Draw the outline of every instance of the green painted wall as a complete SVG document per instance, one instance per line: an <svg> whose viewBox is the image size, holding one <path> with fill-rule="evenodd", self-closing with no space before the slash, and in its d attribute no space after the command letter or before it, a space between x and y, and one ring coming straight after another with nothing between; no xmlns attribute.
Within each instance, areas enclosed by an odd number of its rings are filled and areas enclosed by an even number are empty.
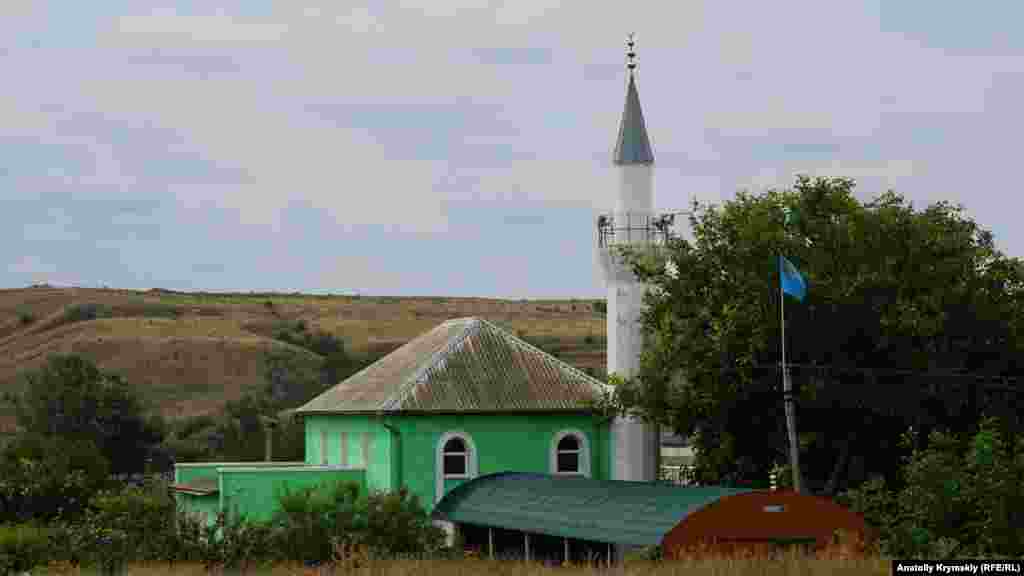
<svg viewBox="0 0 1024 576"><path fill-rule="evenodd" d="M305 487L318 485L327 482L341 481L358 483L362 491L366 491L365 474L363 470L334 468L309 467L287 469L257 468L227 468L221 470L221 505L225 511L229 511L233 514L237 512L252 520L261 521L270 520L277 509L277 491L286 488L293 492Z"/></svg>
<svg viewBox="0 0 1024 576"><path fill-rule="evenodd" d="M305 462L310 465L323 465L321 444L326 438L326 465L365 469L366 473L366 487L370 490L392 490L394 486L392 455L392 435L385 427L379 418L360 415L332 415L328 416L308 416L305 420ZM369 440L369 456L365 459L363 454L364 434ZM347 450L342 451L342 437L346 438ZM342 462L342 455L347 455L348 462Z"/></svg>
<svg viewBox="0 0 1024 576"><path fill-rule="evenodd" d="M258 462L204 462L200 463L176 463L174 471L174 484L186 484L198 478L206 478L217 479L217 468L234 467L253 467L260 466L264 463ZM295 467L304 466L305 462L274 462L272 466L279 467L285 466L290 467Z"/></svg>
<svg viewBox="0 0 1024 576"><path fill-rule="evenodd" d="M205 462L203 463L179 463L175 465L174 476L174 484L187 484L199 478L207 478L219 481L218 469L251 469L262 465L258 462ZM219 493L208 495L198 495L176 492L175 497L176 503L184 512L202 515L206 520L208 524L214 523L217 515L221 509L221 497ZM300 468L307 465L303 462L276 462L272 464L276 468Z"/></svg>
<svg viewBox="0 0 1024 576"><path fill-rule="evenodd" d="M478 475L508 471L550 473L550 445L555 434L564 429L577 429L586 435L590 450L591 478L606 479L610 476L609 466L608 425L585 413L569 414L389 416L383 420L400 430L400 458L396 458L403 484L431 511L436 501L436 460L439 440L445 432L460 431L468 434L476 448Z"/></svg>

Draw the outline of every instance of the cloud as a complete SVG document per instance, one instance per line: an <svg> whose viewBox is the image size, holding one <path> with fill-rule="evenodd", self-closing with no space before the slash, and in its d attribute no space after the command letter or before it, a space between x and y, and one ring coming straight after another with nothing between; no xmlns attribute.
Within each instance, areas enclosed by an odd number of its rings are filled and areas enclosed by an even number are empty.
<svg viewBox="0 0 1024 576"><path fill-rule="evenodd" d="M853 176L866 197L891 187L916 200L961 199L1010 246L1019 246L1008 185L1014 182L1024 76L1022 48L1010 33L1013 6L968 10L942 4L920 19L920 4L786 2L780 5L700 1L644 5L534 0L506 4L439 0L309 4L216 0L207 2L86 4L56 8L43 2L7 2L0 11L0 71L6 83L0 98L0 149L8 160L1 175L3 259L12 278L27 278L21 255L34 254L32 263L91 279L86 260L128 281L199 287L270 288L282 277L294 286L351 285L370 291L601 294L585 254L593 249L593 214L611 207L616 179L610 158L624 91L623 44L625 32L638 32L639 88L656 158L655 200L658 209L687 208L691 199L721 202L739 189L791 185L794 173Z"/></svg>

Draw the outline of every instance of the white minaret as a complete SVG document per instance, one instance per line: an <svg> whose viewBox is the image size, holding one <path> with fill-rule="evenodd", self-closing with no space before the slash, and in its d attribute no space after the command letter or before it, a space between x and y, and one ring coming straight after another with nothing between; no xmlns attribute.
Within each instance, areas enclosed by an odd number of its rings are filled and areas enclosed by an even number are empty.
<svg viewBox="0 0 1024 576"><path fill-rule="evenodd" d="M642 346L642 335L639 320L645 288L616 253L616 246L627 245L632 248L650 250L663 243L667 233L664 218L653 214L652 182L654 159L643 117L635 81L634 43L630 34L628 57L628 83L624 110L615 147L614 156L618 179L618 189L613 213L598 217L598 244L602 269L607 285L607 371L628 378L636 375ZM658 478L660 443L658 426L630 417L615 419L612 424L612 480L652 481Z"/></svg>

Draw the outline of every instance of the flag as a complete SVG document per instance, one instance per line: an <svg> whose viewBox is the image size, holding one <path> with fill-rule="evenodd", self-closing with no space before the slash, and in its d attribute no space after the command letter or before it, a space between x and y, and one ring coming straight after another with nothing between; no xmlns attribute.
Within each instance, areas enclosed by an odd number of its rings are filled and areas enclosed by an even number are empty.
<svg viewBox="0 0 1024 576"><path fill-rule="evenodd" d="M782 291L796 297L799 301L803 302L806 292L806 283L802 276L793 264L785 258L780 255L779 257L780 279Z"/></svg>

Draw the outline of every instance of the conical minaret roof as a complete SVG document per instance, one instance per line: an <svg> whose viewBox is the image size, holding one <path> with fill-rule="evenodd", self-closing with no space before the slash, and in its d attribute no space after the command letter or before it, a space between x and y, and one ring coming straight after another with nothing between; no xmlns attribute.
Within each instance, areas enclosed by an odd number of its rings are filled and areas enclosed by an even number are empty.
<svg viewBox="0 0 1024 576"><path fill-rule="evenodd" d="M629 72L629 79L624 110L620 126L614 154L614 161L615 165L638 164L653 164L654 160L653 153L646 129L632 67Z"/></svg>

